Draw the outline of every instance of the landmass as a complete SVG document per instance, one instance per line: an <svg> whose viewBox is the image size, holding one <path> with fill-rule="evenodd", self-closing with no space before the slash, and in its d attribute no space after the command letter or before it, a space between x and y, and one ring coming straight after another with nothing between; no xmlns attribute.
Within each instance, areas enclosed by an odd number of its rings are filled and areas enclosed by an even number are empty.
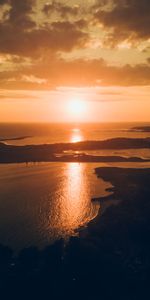
<svg viewBox="0 0 150 300"><path fill-rule="evenodd" d="M71 151L69 150L76 151L93 150L116 149L138 149L145 148L150 149L150 138L141 138L137 139L127 138L114 138L110 139L101 141L86 141L74 143L58 143L54 144L32 145L18 146L3 144L5 143L0 142L0 163L8 163L31 162L50 162L54 161L73 162L103 162L112 161L112 162L116 161L123 162L127 161L142 162L149 161L149 159L146 160L138 157L131 158L116 156L101 156L87 155L84 153L79 154L75 153L66 155L63 151Z"/></svg>
<svg viewBox="0 0 150 300"><path fill-rule="evenodd" d="M22 140L33 137L31 136L19 136L21 137L16 137L4 138L0 138L0 142L9 141L14 141L17 140L15 141L20 140Z"/></svg>
<svg viewBox="0 0 150 300"><path fill-rule="evenodd" d="M67 243L62 240L40 251L35 247L24 249L15 257L11 248L0 246L0 294L6 296L1 299L44 299L95 299L108 300L112 299L119 300L138 300L150 298L149 282L150 274L150 169L129 169L107 167L103 168L96 168L96 173L98 177L110 182L113 186L111 195L105 197L106 203L111 197L118 205L111 205L102 215L100 209L100 214L82 232L79 238L72 238ZM96 201L101 201L101 198Z"/></svg>
<svg viewBox="0 0 150 300"><path fill-rule="evenodd" d="M135 127L131 128L131 131L140 132L150 132L150 126L137 126L139 127Z"/></svg>

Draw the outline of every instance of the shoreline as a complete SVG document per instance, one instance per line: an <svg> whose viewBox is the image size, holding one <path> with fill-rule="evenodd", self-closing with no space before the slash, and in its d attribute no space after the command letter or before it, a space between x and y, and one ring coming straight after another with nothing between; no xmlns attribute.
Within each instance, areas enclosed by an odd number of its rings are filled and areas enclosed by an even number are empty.
<svg viewBox="0 0 150 300"><path fill-rule="evenodd" d="M89 232L95 230L95 227L101 226L105 220L105 216L107 221L107 215L109 216L113 213L115 213L115 208L119 213L119 210L128 205L133 204L132 202L136 201L136 199L140 201L143 199L143 202L150 198L150 188L149 184L150 180L150 168L142 168L144 169L137 168L133 168L111 167L99 167L95 169L96 176L103 179L104 181L108 182L113 186L105 190L106 192L110 192L110 194L106 196L102 197L92 198L91 201L94 202L99 202L102 206L106 204L110 201L112 204L107 207L103 214L101 212L101 208L95 219L91 220L88 225ZM136 210L136 204L135 206L135 212ZM149 208L150 210L150 203Z"/></svg>

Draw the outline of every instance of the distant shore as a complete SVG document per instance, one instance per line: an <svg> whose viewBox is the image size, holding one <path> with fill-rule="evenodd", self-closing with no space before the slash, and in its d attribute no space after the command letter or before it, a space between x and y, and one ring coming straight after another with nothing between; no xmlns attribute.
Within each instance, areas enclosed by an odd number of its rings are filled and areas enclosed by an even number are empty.
<svg viewBox="0 0 150 300"><path fill-rule="evenodd" d="M31 136L20 136L18 137L3 138L0 138L0 142L11 141L23 140L29 138L31 138Z"/></svg>
<svg viewBox="0 0 150 300"><path fill-rule="evenodd" d="M134 127L130 129L130 131L139 132L146 132L144 133L149 132L150 132L150 126L136 126L138 127Z"/></svg>
<svg viewBox="0 0 150 300"><path fill-rule="evenodd" d="M63 151L77 151L96 150L129 149L142 149L140 148L150 149L150 138L138 138L134 139L130 138L114 138L101 141L86 141L74 143L60 143L52 144L32 145L18 146L10 145L0 142L0 163L4 163L39 162L149 162L150 159L145 159L138 157L109 156L100 156L88 155L84 153L66 153Z"/></svg>

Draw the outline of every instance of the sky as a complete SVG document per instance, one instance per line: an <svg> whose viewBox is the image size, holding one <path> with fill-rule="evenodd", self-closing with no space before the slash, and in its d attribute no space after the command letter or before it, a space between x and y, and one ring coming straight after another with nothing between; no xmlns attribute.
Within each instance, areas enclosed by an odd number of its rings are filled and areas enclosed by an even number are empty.
<svg viewBox="0 0 150 300"><path fill-rule="evenodd" d="M0 0L0 122L72 122L76 121L83 122L129 122L133 121L146 122L150 120L150 0L144 0L67 0L48 1L44 0Z"/></svg>

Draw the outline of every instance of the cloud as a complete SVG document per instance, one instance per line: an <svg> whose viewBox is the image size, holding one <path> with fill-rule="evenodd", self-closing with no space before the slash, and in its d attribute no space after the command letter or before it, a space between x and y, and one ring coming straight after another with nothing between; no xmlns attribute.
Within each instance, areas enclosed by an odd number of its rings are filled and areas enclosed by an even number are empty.
<svg viewBox="0 0 150 300"><path fill-rule="evenodd" d="M35 83L40 84L44 84L48 81L46 79L42 78L36 77L33 75L27 76L29 75L23 75L22 77L22 81L24 82Z"/></svg>
<svg viewBox="0 0 150 300"><path fill-rule="evenodd" d="M146 64L143 65L139 64L135 66L127 65L119 67L109 65L107 62L102 59L85 60L79 59L81 60L75 60L71 62L66 62L64 61L58 62L58 66L56 63L55 76L56 74L55 81L58 86L60 81L62 85L92 85L119 85L123 86L142 85L150 85L150 67ZM54 76L51 77L54 78Z"/></svg>
<svg viewBox="0 0 150 300"><path fill-rule="evenodd" d="M24 1L16 0L7 1L11 7L7 13L7 17L0 24L0 52L29 57L41 56L43 50L56 53L60 51L71 51L75 47L82 47L86 42L88 38L88 34L84 30L85 26L87 25L85 20L80 19L75 21L64 20L60 20L49 22L44 22L40 27L33 16L33 9L35 4L35 0L28 0Z"/></svg>
<svg viewBox="0 0 150 300"><path fill-rule="evenodd" d="M43 12L47 15L49 16L53 14L54 12L60 15L60 17L65 18L69 16L77 16L79 12L79 7L78 5L70 6L69 6L65 4L65 5L59 2L55 1L51 2L53 3L46 3L43 8Z"/></svg>
<svg viewBox="0 0 150 300"><path fill-rule="evenodd" d="M8 4L9 2L9 0L0 0L0 5Z"/></svg>
<svg viewBox="0 0 150 300"><path fill-rule="evenodd" d="M71 61L67 61L55 57L51 60L50 58L46 60L27 67L23 66L22 70L9 71L0 73L0 87L7 88L26 89L50 89L54 87L61 86L102 86L133 86L137 85L141 86L150 85L150 66L147 64L138 64L134 66L129 65L119 66L112 66L102 59L98 59L88 60L78 59Z"/></svg>
<svg viewBox="0 0 150 300"><path fill-rule="evenodd" d="M95 7L95 11L94 15L96 20L103 26L105 30L110 30L107 41L111 45L117 44L121 41L127 40L134 42L138 40L148 40L150 37L150 28L149 24L150 18L150 0L111 0L113 1L108 0L102 1L98 0Z"/></svg>
<svg viewBox="0 0 150 300"><path fill-rule="evenodd" d="M36 99L34 100L38 99L37 95L33 95L29 90L29 92L25 91L19 92L19 93L15 91L1 90L0 91L0 102L3 102L4 99L4 101L6 100L10 101L16 99L23 100L21 99L25 100L30 99Z"/></svg>
<svg viewBox="0 0 150 300"><path fill-rule="evenodd" d="M32 10L35 3L35 0L27 0L23 1L15 0L10 0L11 8L9 12L9 19L8 24L12 27L18 29L17 27L19 27L20 30L25 30L34 28L36 24L35 23L31 18L30 14L33 13L33 10Z"/></svg>
<svg viewBox="0 0 150 300"><path fill-rule="evenodd" d="M149 18L149 12L150 4L149 0L97 0L96 5L91 8L89 4L85 10L85 16L81 9L81 5L70 6L64 2L53 1L42 6L42 1L39 0L41 11L38 11L37 0L0 0L1 7L8 6L5 12L5 16L0 22L0 56L1 60L0 81L0 87L11 89L50 89L53 87L62 85L73 86L92 86L99 85L106 86L110 85L114 86L119 85L123 86L146 85L150 85L150 67L149 60L144 64L117 66L109 65L108 62L100 58L96 59L90 57L98 57L97 53L101 53L107 49L102 49L102 39L106 37L108 46L113 46L127 40L126 44L148 39L150 35ZM78 59L77 51L72 52L72 60L63 59L62 52L70 52L75 49L81 50L83 54L85 48L88 53L88 59ZM88 45L94 41L95 38L98 43L98 48L95 50L88 49ZM103 33L97 27L97 23L103 26ZM97 51L96 54L91 56L91 51ZM96 22L91 23L92 16ZM122 50L116 48L119 54ZM121 54L118 58L118 63L121 58ZM149 48L146 42L145 47Z"/></svg>
<svg viewBox="0 0 150 300"><path fill-rule="evenodd" d="M148 64L150 64L150 57L148 58L147 59Z"/></svg>
<svg viewBox="0 0 150 300"><path fill-rule="evenodd" d="M0 53L9 53L13 54L26 56L33 57L41 54L42 49L46 50L47 49L52 52L65 51L69 51L75 47L83 46L86 42L88 37L86 33L82 32L79 27L79 23L63 22L55 22L50 25L48 25L42 28L37 29L27 32L23 32L19 29L14 31L14 27L11 27L7 25L0 25Z"/></svg>

